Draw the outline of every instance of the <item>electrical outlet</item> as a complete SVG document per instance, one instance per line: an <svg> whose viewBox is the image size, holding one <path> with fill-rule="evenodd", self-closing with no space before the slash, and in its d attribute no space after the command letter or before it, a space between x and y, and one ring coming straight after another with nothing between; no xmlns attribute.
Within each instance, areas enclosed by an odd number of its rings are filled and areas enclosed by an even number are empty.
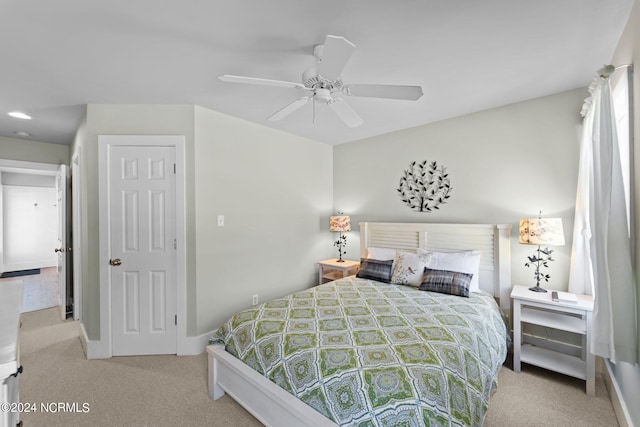
<svg viewBox="0 0 640 427"><path fill-rule="evenodd" d="M258 305L259 298L258 294L256 294L252 296L252 304L253 306Z"/></svg>
<svg viewBox="0 0 640 427"><path fill-rule="evenodd" d="M224 215L218 215L217 218L217 226L221 227L224 226Z"/></svg>

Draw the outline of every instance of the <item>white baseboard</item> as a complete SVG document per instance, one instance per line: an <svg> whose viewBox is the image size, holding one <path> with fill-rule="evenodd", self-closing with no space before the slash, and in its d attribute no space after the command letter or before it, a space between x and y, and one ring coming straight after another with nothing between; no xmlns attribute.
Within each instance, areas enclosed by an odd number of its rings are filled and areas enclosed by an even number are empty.
<svg viewBox="0 0 640 427"><path fill-rule="evenodd" d="M181 356L196 355L204 353L210 337L214 334L214 330L201 335L193 337L187 337L178 340L177 356ZM83 323L80 323L80 340L87 359L102 359L109 358L112 356L109 350L101 340L89 340Z"/></svg>
<svg viewBox="0 0 640 427"><path fill-rule="evenodd" d="M96 340L90 340L87 335L86 330L83 323L80 323L80 327L81 331L80 336L81 343L87 359L103 359L110 358L111 354L109 350L105 348L104 344L100 341Z"/></svg>
<svg viewBox="0 0 640 427"><path fill-rule="evenodd" d="M632 420L621 392L616 379L610 367L610 362L606 360L603 360L604 369L602 373L605 385L608 391L617 420L620 427L634 427Z"/></svg>
<svg viewBox="0 0 640 427"><path fill-rule="evenodd" d="M209 338L213 335L214 331L211 331L206 333L199 336L191 337L186 337L181 343L179 340L178 356L197 355L205 352L208 342Z"/></svg>

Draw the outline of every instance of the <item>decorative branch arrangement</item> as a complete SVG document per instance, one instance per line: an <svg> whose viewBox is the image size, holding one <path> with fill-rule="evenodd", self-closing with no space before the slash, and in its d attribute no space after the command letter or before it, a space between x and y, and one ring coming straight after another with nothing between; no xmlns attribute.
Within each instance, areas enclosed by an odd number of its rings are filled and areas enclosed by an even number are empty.
<svg viewBox="0 0 640 427"><path fill-rule="evenodd" d="M439 205L445 204L452 190L449 177L445 166L438 166L435 160L427 165L427 159L420 163L413 161L408 169L404 171L404 176L401 177L397 190L403 202L409 206L413 210L421 212L430 212L434 209L439 209Z"/></svg>
<svg viewBox="0 0 640 427"><path fill-rule="evenodd" d="M539 244L537 249L533 256L527 256L529 262L525 263L525 267L535 266L534 278L535 278L537 283L535 287L540 287L540 281L543 280L548 282L551 276L540 271L541 266L547 268L549 267L548 262L554 261L551 255L554 251L548 248L541 249Z"/></svg>

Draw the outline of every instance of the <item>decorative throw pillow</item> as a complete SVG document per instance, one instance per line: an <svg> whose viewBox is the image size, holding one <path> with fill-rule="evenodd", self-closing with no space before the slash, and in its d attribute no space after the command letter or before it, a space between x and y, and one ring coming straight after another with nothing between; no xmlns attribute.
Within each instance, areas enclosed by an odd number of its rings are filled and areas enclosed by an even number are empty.
<svg viewBox="0 0 640 427"><path fill-rule="evenodd" d="M394 260L379 260L367 258L362 258L359 270L356 277L366 279L374 280L382 282L389 283L391 278L393 264Z"/></svg>
<svg viewBox="0 0 640 427"><path fill-rule="evenodd" d="M427 265L431 254L420 254L408 252L398 252L396 258L393 269L393 273L391 279L391 283L407 285L417 287L421 285L424 273L424 269Z"/></svg>
<svg viewBox="0 0 640 427"><path fill-rule="evenodd" d="M480 292L479 282L480 251L476 250L453 252L440 252L418 249L418 253L430 253L431 257L428 262L427 267L431 269L453 271L458 272L467 273L472 275L472 280L470 286L470 292Z"/></svg>
<svg viewBox="0 0 640 427"><path fill-rule="evenodd" d="M442 270L436 270L425 267L424 270L424 277L419 289L423 291L430 291L453 295L467 297L469 296L469 286L473 275L461 272Z"/></svg>

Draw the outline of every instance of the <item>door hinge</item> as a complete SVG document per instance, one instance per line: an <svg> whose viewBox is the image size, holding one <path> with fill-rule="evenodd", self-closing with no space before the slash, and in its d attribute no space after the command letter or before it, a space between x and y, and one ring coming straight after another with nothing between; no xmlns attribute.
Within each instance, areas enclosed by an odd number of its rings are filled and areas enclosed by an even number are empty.
<svg viewBox="0 0 640 427"><path fill-rule="evenodd" d="M177 250L177 239L174 239L174 250Z"/></svg>
<svg viewBox="0 0 640 427"><path fill-rule="evenodd" d="M176 164L173 165L173 171L175 175L176 173Z"/></svg>
<svg viewBox="0 0 640 427"><path fill-rule="evenodd" d="M177 325L177 315L175 315L174 320L176 327Z"/></svg>

